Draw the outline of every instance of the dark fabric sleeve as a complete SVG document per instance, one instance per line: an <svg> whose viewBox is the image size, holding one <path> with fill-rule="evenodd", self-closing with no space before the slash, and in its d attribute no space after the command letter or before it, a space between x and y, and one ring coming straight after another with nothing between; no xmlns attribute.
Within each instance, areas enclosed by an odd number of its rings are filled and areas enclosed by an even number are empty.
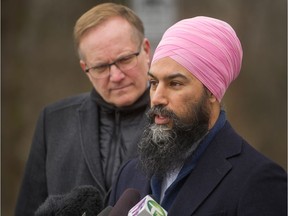
<svg viewBox="0 0 288 216"><path fill-rule="evenodd" d="M146 195L151 194L150 181L142 172L143 171L139 170L138 164L138 160L134 159L130 160L122 166L115 181L111 191L108 203L110 206L114 206L120 197L126 189L130 188L138 190L140 194L141 198L145 197Z"/></svg>
<svg viewBox="0 0 288 216"><path fill-rule="evenodd" d="M118 194L117 190L119 190L118 186L120 177L122 172L124 168L128 163L128 162L126 163L119 169L117 177L114 182L114 184L113 184L109 194L109 195L110 196L105 199L108 200L108 205L113 206L114 206L116 202L119 197L117 199L117 192ZM106 200L106 204L107 206L107 202Z"/></svg>
<svg viewBox="0 0 288 216"><path fill-rule="evenodd" d="M15 216L29 216L33 215L37 208L44 202L47 197L46 169L45 166L46 157L45 134L45 109L40 115L37 124L29 155L26 165L25 171L16 206L15 212Z"/></svg>
<svg viewBox="0 0 288 216"><path fill-rule="evenodd" d="M264 166L260 166L256 168L250 176L247 176L247 179L243 179L244 189L239 196L241 198L238 207L238 215L253 216L253 215L278 216L287 216L287 174L282 168L277 165L271 163ZM246 168L249 169L249 167Z"/></svg>

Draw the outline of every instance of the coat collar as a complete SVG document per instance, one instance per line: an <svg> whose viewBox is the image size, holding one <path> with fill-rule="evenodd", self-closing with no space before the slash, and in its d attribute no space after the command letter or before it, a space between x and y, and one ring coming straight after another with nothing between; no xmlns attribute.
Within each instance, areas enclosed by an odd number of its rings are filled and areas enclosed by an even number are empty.
<svg viewBox="0 0 288 216"><path fill-rule="evenodd" d="M80 143L85 160L87 164L88 168L96 183L101 189L102 194L106 191L104 187L105 183L104 176L101 165L101 161L99 141L99 113L99 107L101 107L113 111L117 111L129 113L138 109L149 106L149 92L147 89L145 92L133 105L120 109L118 109L110 104L106 103L97 92L93 89L90 95L82 104L78 111L79 126L80 136ZM139 122L139 126L144 124L145 118L142 118L142 122Z"/></svg>
<svg viewBox="0 0 288 216"><path fill-rule="evenodd" d="M104 183L104 176L102 170L101 164L100 149L99 145L97 145L99 138L99 122L97 121L98 117L98 113L99 111L97 105L91 101L90 96L82 105L78 111L79 123L80 139L80 143L85 160L87 164L88 168L96 183L101 189L101 192L105 194L105 188L103 187Z"/></svg>
<svg viewBox="0 0 288 216"><path fill-rule="evenodd" d="M182 215L180 216L192 215L200 204L208 197L213 190L223 179L228 172L232 169L232 165L230 163L227 158L237 155L241 152L241 140L233 138L233 145L228 141L231 141L230 136L236 136L232 128L227 121L224 126L215 137L215 138L210 144L203 155L199 160L198 164L193 171L188 177L182 188L170 209L168 213L172 215Z"/></svg>
<svg viewBox="0 0 288 216"><path fill-rule="evenodd" d="M209 131L209 132L198 141L200 144L198 145L197 143L193 143L192 147L196 145L198 147L195 147L195 148L187 159L182 168L178 174L176 179L175 180L169 187L165 192L165 195L163 201L161 202L161 206L168 210L173 202L178 193L179 189L183 183L184 179L191 173L196 166L198 161L216 135L221 129L225 124L226 120L226 114L224 110L223 109L220 113L218 118L215 124ZM154 196L160 200L161 186L162 179L155 178L155 175L151 180L151 185L153 193Z"/></svg>

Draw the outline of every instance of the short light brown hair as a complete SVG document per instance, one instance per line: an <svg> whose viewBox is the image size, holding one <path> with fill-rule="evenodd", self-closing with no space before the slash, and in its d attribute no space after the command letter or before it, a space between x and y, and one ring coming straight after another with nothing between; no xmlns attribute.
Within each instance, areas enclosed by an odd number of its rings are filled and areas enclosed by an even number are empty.
<svg viewBox="0 0 288 216"><path fill-rule="evenodd" d="M78 51L79 53L79 44L82 36L90 29L99 25L110 18L113 17L119 16L123 18L128 21L135 31L137 36L138 36L141 42L144 38L144 27L143 23L140 18L136 15L134 11L127 7L123 5L112 3L104 3L96 6L89 10L80 17L77 21L74 27L74 39L75 47Z"/></svg>

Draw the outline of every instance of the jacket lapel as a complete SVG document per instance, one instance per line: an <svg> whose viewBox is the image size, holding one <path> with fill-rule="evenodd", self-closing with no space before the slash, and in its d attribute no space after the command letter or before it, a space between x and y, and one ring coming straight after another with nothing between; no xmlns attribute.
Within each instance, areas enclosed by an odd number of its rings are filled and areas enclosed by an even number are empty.
<svg viewBox="0 0 288 216"><path fill-rule="evenodd" d="M231 170L232 166L226 158L227 158L240 153L241 149L241 143L238 143L233 147L227 143L227 137L220 135L221 139L217 139L217 137L211 142L205 152L200 159L196 167L188 177L181 190L175 200L169 211L169 215L174 215L189 216L193 214L198 207L210 194L217 186L227 174ZM227 126L229 131L231 128L229 124L225 125Z"/></svg>
<svg viewBox="0 0 288 216"><path fill-rule="evenodd" d="M99 187L103 189L103 193L106 190L100 185L104 185L104 178L101 165L99 145L97 144L99 139L98 120L98 109L96 104L91 101L90 97L83 103L82 107L78 110L79 118L79 125L81 146L84 157L87 164L88 168Z"/></svg>

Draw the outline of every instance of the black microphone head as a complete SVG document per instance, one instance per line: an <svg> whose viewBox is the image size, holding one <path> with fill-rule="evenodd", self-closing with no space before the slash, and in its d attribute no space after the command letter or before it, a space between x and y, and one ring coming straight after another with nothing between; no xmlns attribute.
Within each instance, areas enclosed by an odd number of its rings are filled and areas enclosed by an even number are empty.
<svg viewBox="0 0 288 216"><path fill-rule="evenodd" d="M125 190L116 203L111 212L109 215L110 216L127 216L130 209L140 201L140 193L135 189L130 188L126 190Z"/></svg>
<svg viewBox="0 0 288 216"><path fill-rule="evenodd" d="M93 216L99 213L103 208L103 198L97 188L88 185L84 185L76 188L71 191L66 197L63 201L61 208L57 211L56 215L63 215L76 216L81 215L85 212L87 216Z"/></svg>
<svg viewBox="0 0 288 216"><path fill-rule="evenodd" d="M85 186L80 186L75 188L68 193L60 196L52 196L47 199L38 209L35 215L40 216L49 215L62 216L66 215L73 216L81 216L84 212L88 216L93 216L98 214L103 208L103 198L97 188L87 185L83 185Z"/></svg>

